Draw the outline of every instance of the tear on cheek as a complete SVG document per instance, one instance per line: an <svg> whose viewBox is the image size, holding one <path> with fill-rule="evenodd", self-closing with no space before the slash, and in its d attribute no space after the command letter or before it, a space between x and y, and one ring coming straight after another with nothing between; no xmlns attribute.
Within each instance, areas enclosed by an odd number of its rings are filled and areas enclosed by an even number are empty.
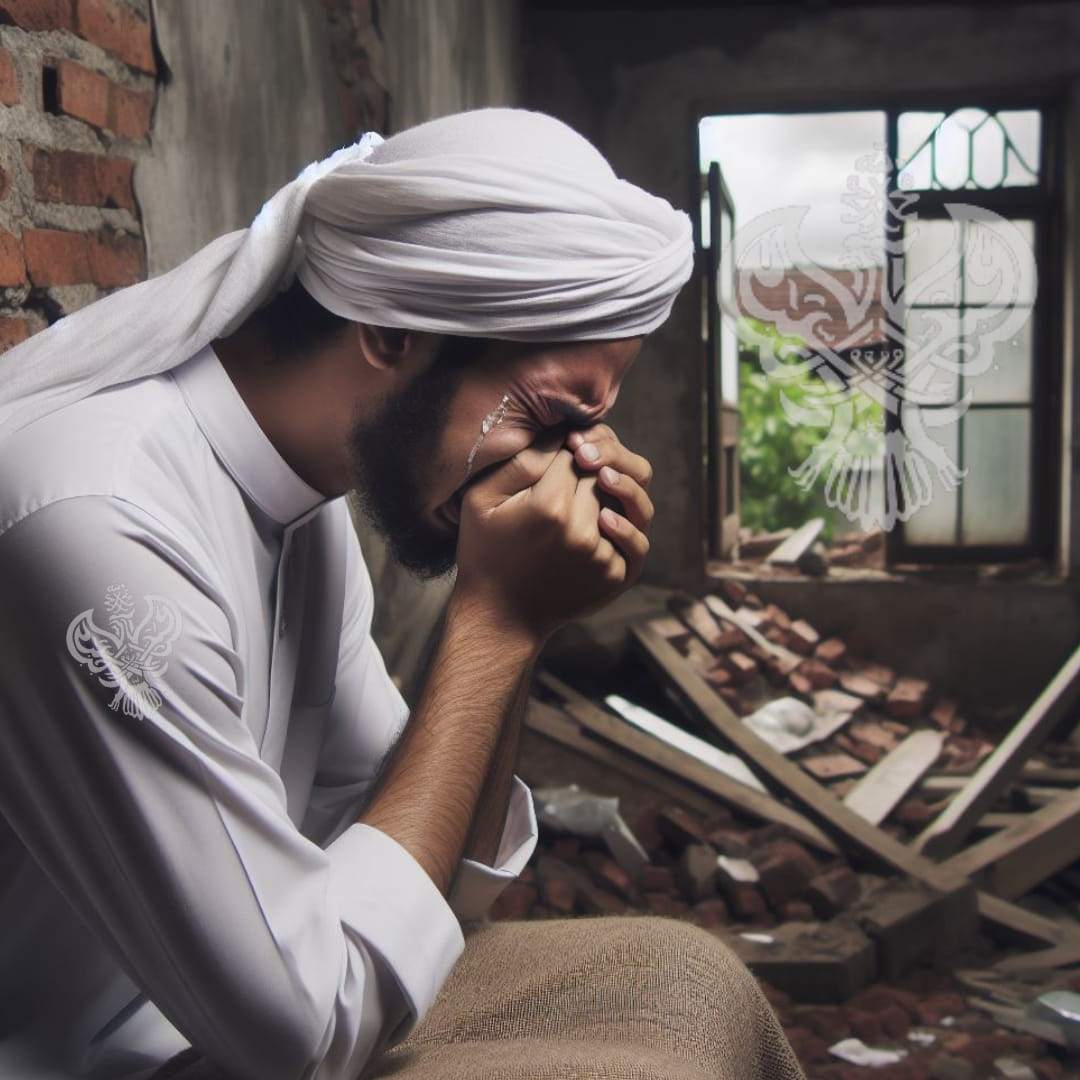
<svg viewBox="0 0 1080 1080"><path fill-rule="evenodd" d="M489 433L494 430L503 422L510 402L510 394L506 392L496 408L486 416L482 422L480 432L469 453L462 482L467 481L471 474L476 457Z"/></svg>

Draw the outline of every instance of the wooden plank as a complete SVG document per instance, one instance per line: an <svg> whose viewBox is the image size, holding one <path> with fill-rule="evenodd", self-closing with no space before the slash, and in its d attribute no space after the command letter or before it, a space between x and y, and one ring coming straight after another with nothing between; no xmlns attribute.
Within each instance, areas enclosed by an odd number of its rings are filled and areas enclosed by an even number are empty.
<svg viewBox="0 0 1080 1080"><path fill-rule="evenodd" d="M765 561L770 564L789 565L795 565L812 546L818 538L824 527L824 518L819 517L807 521L768 555Z"/></svg>
<svg viewBox="0 0 1080 1080"><path fill-rule="evenodd" d="M851 790L843 799L844 804L872 824L879 825L899 803L938 758L944 741L944 733L924 729L911 734L877 763Z"/></svg>
<svg viewBox="0 0 1080 1080"><path fill-rule="evenodd" d="M564 711L588 733L691 784L757 820L781 824L789 828L796 837L818 849L833 854L841 853L834 841L797 811L769 795L744 785L682 750L666 745L650 735L609 714L549 674L541 671L537 680L562 699Z"/></svg>
<svg viewBox="0 0 1080 1080"><path fill-rule="evenodd" d="M1072 966L1080 963L1080 938L1074 942L1046 949L1009 956L992 965L992 969L1003 974L1011 974L1025 972L1044 971L1060 967Z"/></svg>
<svg viewBox="0 0 1080 1080"><path fill-rule="evenodd" d="M1038 810L1023 816L1021 820L944 861L941 865L965 876L976 877L995 895L1009 899L1017 898L1080 857L1080 790L1065 794Z"/></svg>
<svg viewBox="0 0 1080 1080"><path fill-rule="evenodd" d="M953 795L963 790L972 777L969 776L932 775L925 778L919 786L922 793L935 796ZM1062 794L1062 789L1058 787L1014 783L1007 786L999 795L999 798L1007 798L1010 791L1019 790L1031 805L1042 806L1053 801ZM980 821L987 815L983 814Z"/></svg>
<svg viewBox="0 0 1080 1080"><path fill-rule="evenodd" d="M525 724L529 730L628 778L705 817L710 816L727 805L722 800L674 777L610 745L599 741L583 732L577 722L560 709L530 697L526 711Z"/></svg>
<svg viewBox="0 0 1080 1080"><path fill-rule="evenodd" d="M1069 924L1061 923L1029 911L1009 901L980 890L977 897L979 915L992 929L1005 931L1029 945L1052 946L1058 949L1072 949L1080 953L1080 931Z"/></svg>
<svg viewBox="0 0 1080 1080"><path fill-rule="evenodd" d="M722 644L722 631L720 625L703 602L688 596L676 593L668 598L668 609L713 652Z"/></svg>
<svg viewBox="0 0 1080 1080"><path fill-rule="evenodd" d="M978 818L991 807L1004 788L1019 775L1025 762L1041 745L1080 697L1080 648L1077 648L1024 715L975 773L965 787L923 832L914 843L915 850L939 858L954 854L965 841Z"/></svg>

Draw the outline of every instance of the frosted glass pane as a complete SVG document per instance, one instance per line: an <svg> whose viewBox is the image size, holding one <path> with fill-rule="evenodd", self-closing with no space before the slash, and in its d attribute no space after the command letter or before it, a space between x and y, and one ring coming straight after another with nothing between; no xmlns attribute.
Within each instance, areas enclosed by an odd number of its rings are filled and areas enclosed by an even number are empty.
<svg viewBox="0 0 1080 1080"><path fill-rule="evenodd" d="M965 544L1021 544L1027 540L1030 497L1030 412L1025 409L971 410L963 419L964 463L969 472L963 482L962 537Z"/></svg>
<svg viewBox="0 0 1080 1080"><path fill-rule="evenodd" d="M913 467L922 469L930 479L930 499L905 523L905 539L909 544L922 545L956 545L958 498L956 491L948 491L941 482L936 469L923 455L910 451ZM958 425L951 424L936 428L925 428L927 435L956 463L958 452Z"/></svg>
<svg viewBox="0 0 1080 1080"><path fill-rule="evenodd" d="M1003 184L1005 176L1005 134L999 123L988 117L985 121L976 127L972 134L972 178L976 186L989 189L999 187Z"/></svg>
<svg viewBox="0 0 1080 1080"><path fill-rule="evenodd" d="M908 309L905 326L907 345L904 368L905 384L914 401L928 405L946 405L955 402L961 393L959 375L964 366L961 312L957 309L916 309Z"/></svg>
<svg viewBox="0 0 1080 1080"><path fill-rule="evenodd" d="M935 159L937 179L941 187L948 189L958 189L966 184L971 166L973 137L972 132L978 127L982 133L981 123L987 115L982 109L966 108L955 111L943 121L935 138Z"/></svg>
<svg viewBox="0 0 1080 1080"><path fill-rule="evenodd" d="M898 161L901 167L900 186L905 189L926 190L932 186L931 167L931 145L922 146L945 116L943 112L910 112L901 114L898 120Z"/></svg>
<svg viewBox="0 0 1080 1080"><path fill-rule="evenodd" d="M905 227L904 239L905 275L904 302L909 305L922 304L941 304L956 305L960 303L960 253L961 229L950 220L931 219L919 221Z"/></svg>
<svg viewBox="0 0 1080 1080"><path fill-rule="evenodd" d="M997 114L1013 145L1008 158L1008 167L1005 182L1006 186L1028 186L1037 182L1040 153L1042 115L1036 110L1013 110L1001 112Z"/></svg>
<svg viewBox="0 0 1080 1080"><path fill-rule="evenodd" d="M965 384L973 390L975 404L1006 402L1018 403L1031 401L1033 320L1030 309L996 309L966 310L964 316L964 334L969 347L977 351L972 367L985 368L982 372ZM1025 322L1016 332L1002 338L1001 333L1006 324L1027 315Z"/></svg>
<svg viewBox="0 0 1080 1080"><path fill-rule="evenodd" d="M1032 221L1020 219L1011 221L974 221L965 223L964 256L964 274L965 304L992 304L1033 303L1036 284L1034 273L1023 269L1031 264L1034 245L1034 226Z"/></svg>

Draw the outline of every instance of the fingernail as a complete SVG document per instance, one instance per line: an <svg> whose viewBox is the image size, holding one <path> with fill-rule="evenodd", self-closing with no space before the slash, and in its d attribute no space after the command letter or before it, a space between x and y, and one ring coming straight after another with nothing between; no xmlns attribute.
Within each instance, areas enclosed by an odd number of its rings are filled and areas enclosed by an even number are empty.
<svg viewBox="0 0 1080 1080"><path fill-rule="evenodd" d="M580 448L582 457L587 461L594 462L598 460L600 455L598 449L594 444L585 442Z"/></svg>
<svg viewBox="0 0 1080 1080"><path fill-rule="evenodd" d="M603 466L600 471L600 476L603 482L609 486L616 486L619 482L619 475L615 470L608 466Z"/></svg>
<svg viewBox="0 0 1080 1080"><path fill-rule="evenodd" d="M619 519L617 514L609 508L606 507L601 510L601 517L608 526L617 529L619 526Z"/></svg>
<svg viewBox="0 0 1080 1080"><path fill-rule="evenodd" d="M567 439L567 445L573 450L575 450L582 444L584 437L582 433L578 431L575 431L570 433Z"/></svg>

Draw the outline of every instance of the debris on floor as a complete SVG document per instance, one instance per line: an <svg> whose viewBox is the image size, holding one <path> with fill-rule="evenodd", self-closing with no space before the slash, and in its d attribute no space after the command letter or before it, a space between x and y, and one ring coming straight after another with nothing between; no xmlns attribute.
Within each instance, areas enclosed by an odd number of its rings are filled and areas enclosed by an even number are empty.
<svg viewBox="0 0 1080 1080"><path fill-rule="evenodd" d="M1049 740L1071 716L1080 693L1080 650L1003 739L968 723L958 702L935 695L929 683L863 654L858 634L823 639L811 624L763 603L739 580L729 579L707 598L671 594L666 615L637 618L628 627L636 661L620 685L575 687L541 670L529 705L526 736L592 769L588 788L546 790L546 801L603 809L604 821L618 820L645 858L618 853L594 821L586 829L542 813L541 842L531 866L499 899L492 918L531 918L648 913L690 920L723 939L761 979L810 1078L877 1077L1080 1077L1080 1067L1069 1060L1079 1021L1070 1011L1080 984L1080 932L1080 833L1080 749ZM595 800L628 792L633 812ZM1019 996L1002 999L1001 987L1026 978ZM531 782L527 745L522 774ZM790 548L805 547L809 529Z"/></svg>

